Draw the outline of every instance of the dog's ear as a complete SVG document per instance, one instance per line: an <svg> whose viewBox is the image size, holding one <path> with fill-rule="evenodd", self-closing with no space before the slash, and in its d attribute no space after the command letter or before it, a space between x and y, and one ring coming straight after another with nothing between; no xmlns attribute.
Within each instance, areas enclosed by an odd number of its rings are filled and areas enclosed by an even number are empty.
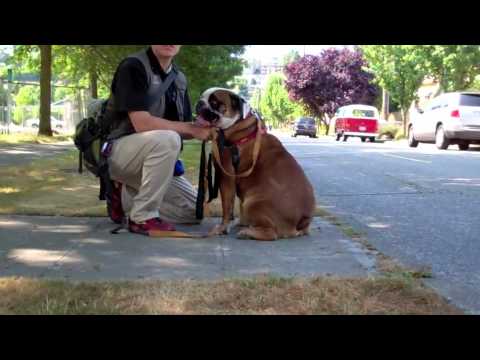
<svg viewBox="0 0 480 360"><path fill-rule="evenodd" d="M241 101L239 97L234 94L230 94L231 104L232 108L237 111L241 111Z"/></svg>
<svg viewBox="0 0 480 360"><path fill-rule="evenodd" d="M232 107L235 110L239 112L241 119L243 119L247 114L244 112L247 110L245 104L246 106L246 103L244 99L239 96L235 94L230 94L231 101Z"/></svg>

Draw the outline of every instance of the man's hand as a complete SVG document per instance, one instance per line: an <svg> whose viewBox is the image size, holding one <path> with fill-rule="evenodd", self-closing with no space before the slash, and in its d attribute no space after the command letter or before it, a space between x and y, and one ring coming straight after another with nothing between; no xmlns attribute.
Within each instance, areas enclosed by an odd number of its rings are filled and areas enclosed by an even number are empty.
<svg viewBox="0 0 480 360"><path fill-rule="evenodd" d="M210 127L200 126L190 123L175 121L171 121L161 118L153 116L147 112L129 112L130 119L134 128L137 133L155 130L169 130L176 131L184 139L189 139L194 138L202 141L206 141L210 139L213 129Z"/></svg>
<svg viewBox="0 0 480 360"><path fill-rule="evenodd" d="M194 125L201 127L206 127L204 128L212 127L212 124L209 122L203 119L202 117L198 116L195 120Z"/></svg>
<svg viewBox="0 0 480 360"><path fill-rule="evenodd" d="M211 139L213 129L208 127L200 127L192 124L191 127L191 135L196 139L203 141L207 141Z"/></svg>

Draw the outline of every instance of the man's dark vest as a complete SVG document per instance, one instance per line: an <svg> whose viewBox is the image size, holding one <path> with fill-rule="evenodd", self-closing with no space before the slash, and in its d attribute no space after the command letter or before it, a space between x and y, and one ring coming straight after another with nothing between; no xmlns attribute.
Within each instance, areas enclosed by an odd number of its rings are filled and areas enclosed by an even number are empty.
<svg viewBox="0 0 480 360"><path fill-rule="evenodd" d="M158 117L163 117L165 113L165 93L161 96L158 95L162 81L161 76L153 72L150 63L146 50L141 52L131 55L127 58L135 58L141 61L147 74L148 88L147 94L148 98L148 110L151 115ZM111 131L108 139L115 139L135 133L135 131L128 116L117 110L114 96L112 92L108 101L105 115L107 122L111 124ZM184 121L184 100L187 87L187 81L185 75L180 71L172 66L172 71L176 71L177 75L174 82L177 90L177 95L175 100L179 119L177 120ZM172 121L177 119L168 119Z"/></svg>

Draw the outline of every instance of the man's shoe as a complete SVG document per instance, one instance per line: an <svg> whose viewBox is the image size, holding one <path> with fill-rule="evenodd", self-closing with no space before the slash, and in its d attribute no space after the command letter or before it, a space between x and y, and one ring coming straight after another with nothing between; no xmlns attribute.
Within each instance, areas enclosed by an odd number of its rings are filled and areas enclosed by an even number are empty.
<svg viewBox="0 0 480 360"><path fill-rule="evenodd" d="M122 184L118 183L114 183L112 186L111 202L109 203L107 202L108 213L110 218L113 222L118 224L122 224L125 214L123 210L121 199Z"/></svg>
<svg viewBox="0 0 480 360"><path fill-rule="evenodd" d="M176 231L176 230L174 225L164 221L159 218L154 218L146 221L145 223L141 224L136 223L130 220L129 223L129 232L136 233L144 235L149 236L150 231Z"/></svg>

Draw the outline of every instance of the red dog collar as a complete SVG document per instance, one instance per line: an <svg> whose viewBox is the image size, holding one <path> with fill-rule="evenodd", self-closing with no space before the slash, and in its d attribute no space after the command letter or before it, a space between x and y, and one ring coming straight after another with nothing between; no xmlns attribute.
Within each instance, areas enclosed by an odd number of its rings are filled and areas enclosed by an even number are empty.
<svg viewBox="0 0 480 360"><path fill-rule="evenodd" d="M257 127L256 131L254 131L245 137L242 138L232 143L235 145L242 145L256 138L257 132L260 131L261 133L261 135L263 135L267 133L267 131L266 127L262 126L259 130Z"/></svg>

